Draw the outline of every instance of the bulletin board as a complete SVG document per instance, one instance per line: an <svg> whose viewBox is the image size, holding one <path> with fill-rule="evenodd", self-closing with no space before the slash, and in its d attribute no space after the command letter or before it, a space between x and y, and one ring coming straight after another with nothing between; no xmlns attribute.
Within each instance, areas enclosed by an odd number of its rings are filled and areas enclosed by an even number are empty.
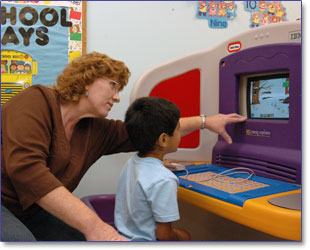
<svg viewBox="0 0 310 250"><path fill-rule="evenodd" d="M75 58L86 52L86 1L1 1L1 99L10 96L19 91L17 87L21 90L35 84L47 85L52 85L56 83L56 79L66 65ZM16 64L19 69L15 68L12 64Z"/></svg>

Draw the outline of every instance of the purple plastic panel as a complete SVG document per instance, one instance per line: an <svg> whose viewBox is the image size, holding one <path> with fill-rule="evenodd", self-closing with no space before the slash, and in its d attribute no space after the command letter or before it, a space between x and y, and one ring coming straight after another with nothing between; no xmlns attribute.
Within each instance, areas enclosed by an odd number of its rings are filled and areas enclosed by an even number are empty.
<svg viewBox="0 0 310 250"><path fill-rule="evenodd" d="M103 221L112 226L115 227L114 223L114 219L115 199L115 194L100 194L96 195L92 195L84 197L81 200L89 207L98 214L98 215Z"/></svg>
<svg viewBox="0 0 310 250"><path fill-rule="evenodd" d="M212 160L213 164L221 165L227 167L233 167L240 166L252 168L256 174L265 177L298 184L301 184L301 126L302 122L301 69L301 44L279 44L265 45L246 49L223 58L219 61L220 82L219 111L224 114L233 113L239 113L239 90L240 78L245 75L250 75L260 73L273 73L288 71L290 80L289 120L273 120L249 119L244 123L227 126L227 131L232 137L233 141L232 145L227 144L220 135L213 149L213 153ZM255 136L248 131L254 131L262 134L266 133L269 136Z"/></svg>

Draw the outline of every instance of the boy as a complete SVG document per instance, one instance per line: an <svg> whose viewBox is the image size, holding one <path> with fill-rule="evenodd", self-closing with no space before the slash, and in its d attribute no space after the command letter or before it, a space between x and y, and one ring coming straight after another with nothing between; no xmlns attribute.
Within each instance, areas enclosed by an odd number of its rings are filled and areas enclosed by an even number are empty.
<svg viewBox="0 0 310 250"><path fill-rule="evenodd" d="M169 170L162 163L165 154L177 151L181 136L179 119L180 117L180 110L176 105L164 99L155 97L143 97L135 101L128 109L125 116L125 125L130 139L138 152L129 159L124 168L121 174L116 195L115 222L118 231L125 237L133 241L146 241L165 240L169 241L190 240L189 234L183 230L172 228L171 224L180 218L178 210L177 195L178 183L178 178Z"/></svg>

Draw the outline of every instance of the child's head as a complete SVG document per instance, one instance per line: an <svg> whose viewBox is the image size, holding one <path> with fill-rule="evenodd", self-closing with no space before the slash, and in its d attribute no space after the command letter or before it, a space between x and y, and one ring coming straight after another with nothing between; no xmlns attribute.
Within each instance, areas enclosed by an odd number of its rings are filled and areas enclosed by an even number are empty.
<svg viewBox="0 0 310 250"><path fill-rule="evenodd" d="M125 124L129 137L133 144L139 152L139 156L143 156L153 151L155 147L157 140L162 136L172 137L179 123L180 111L178 107L173 103L167 100L161 98L155 97L143 97L134 101L128 109L125 116Z"/></svg>

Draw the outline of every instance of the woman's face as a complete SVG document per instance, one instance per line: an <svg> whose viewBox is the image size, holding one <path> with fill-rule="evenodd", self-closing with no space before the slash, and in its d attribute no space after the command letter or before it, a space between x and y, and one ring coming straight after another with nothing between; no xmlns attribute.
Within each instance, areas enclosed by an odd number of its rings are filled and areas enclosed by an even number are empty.
<svg viewBox="0 0 310 250"><path fill-rule="evenodd" d="M100 78L96 80L92 84L86 87L87 92L88 90L88 95L87 99L89 103L90 107L90 112L97 117L107 117L109 112L112 108L114 103L116 103L120 102L119 92L120 86L120 84L113 80L106 78Z"/></svg>

